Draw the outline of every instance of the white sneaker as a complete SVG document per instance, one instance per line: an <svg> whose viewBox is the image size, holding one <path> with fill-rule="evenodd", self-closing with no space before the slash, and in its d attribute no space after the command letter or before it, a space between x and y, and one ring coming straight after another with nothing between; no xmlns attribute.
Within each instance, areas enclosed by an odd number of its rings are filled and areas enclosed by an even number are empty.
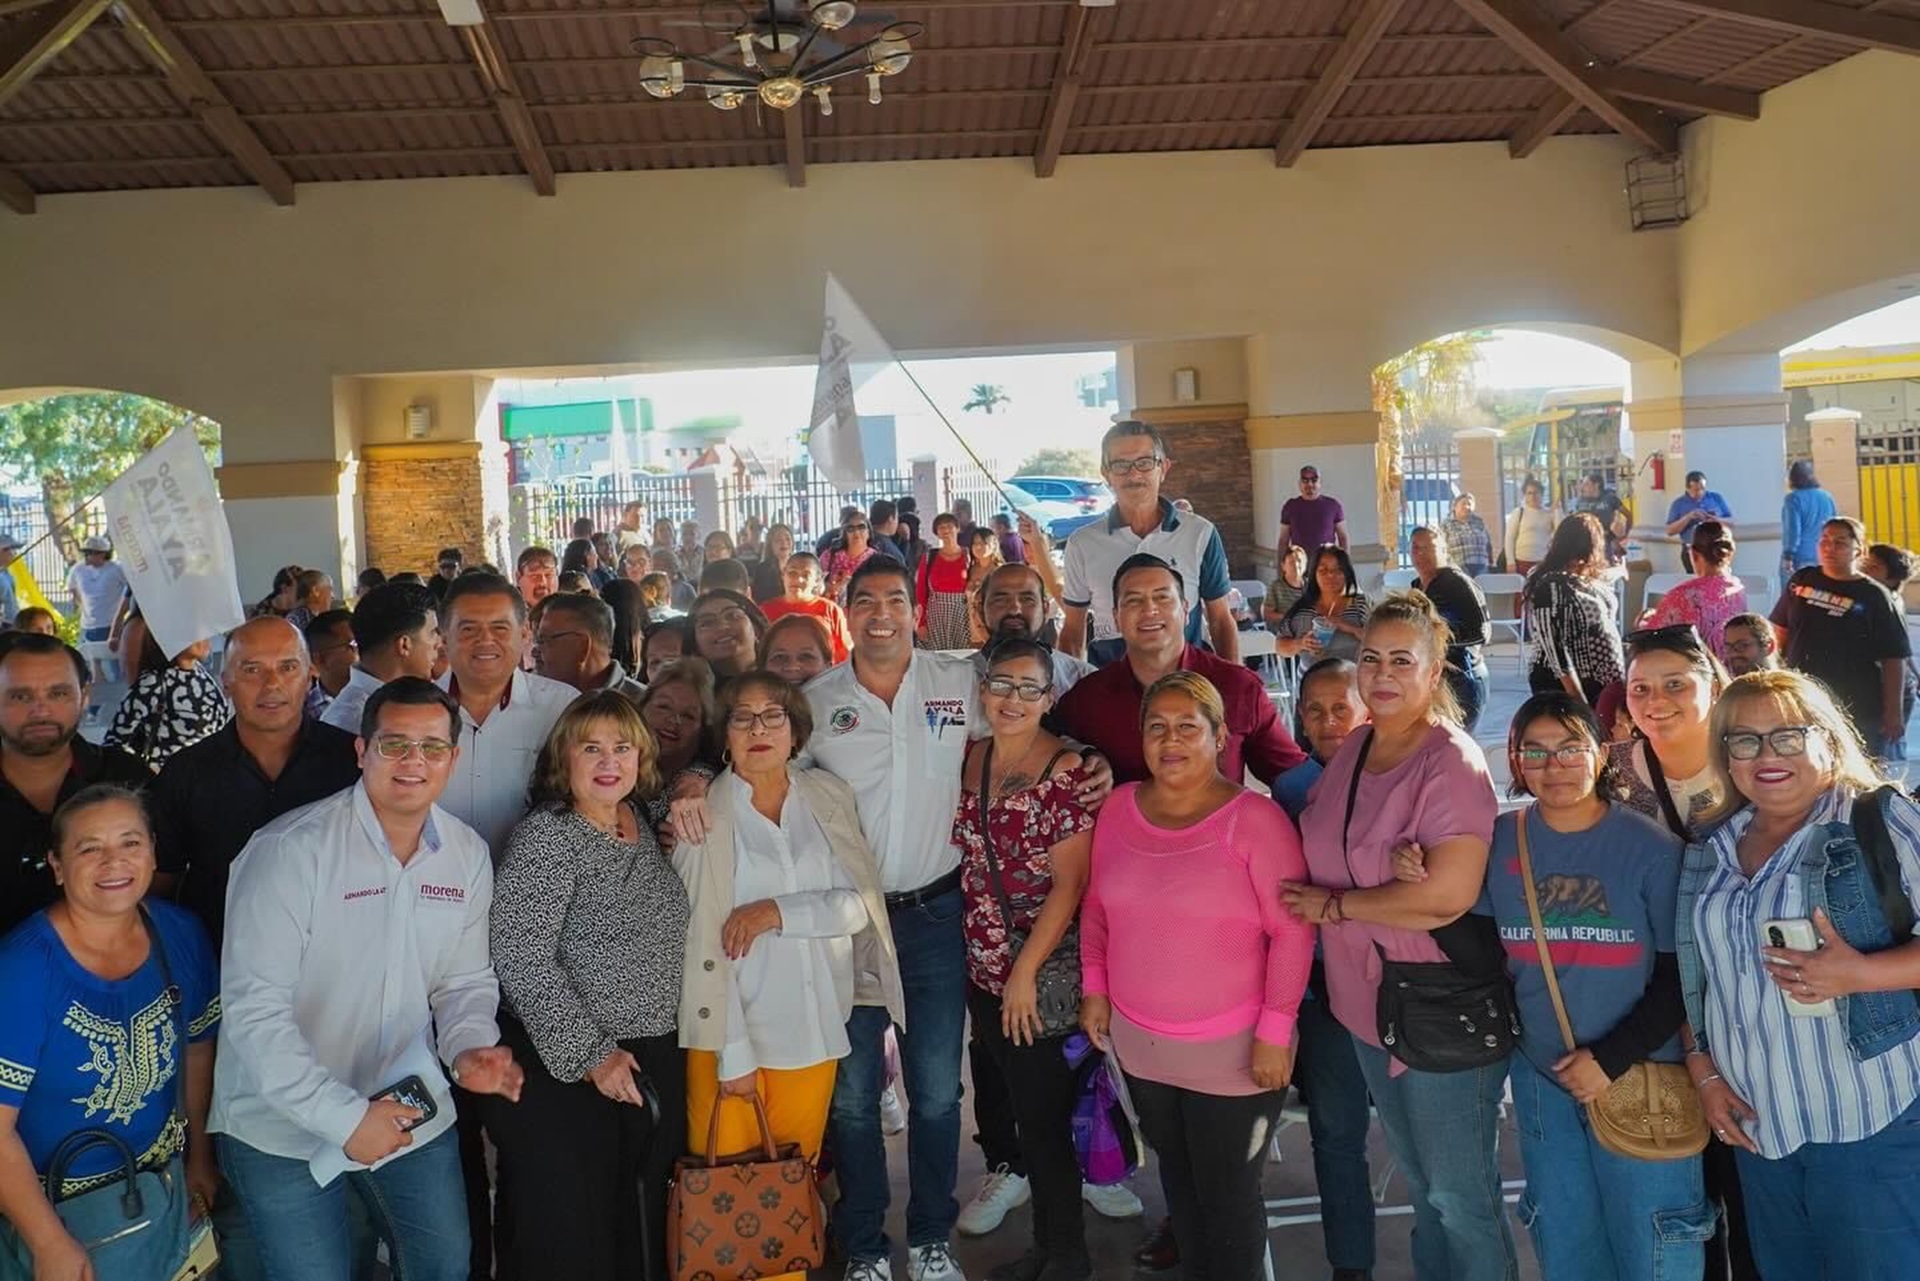
<svg viewBox="0 0 1920 1281"><path fill-rule="evenodd" d="M896 1135L906 1130L908 1126L907 1112L894 1085L889 1085L883 1090L880 1100L881 1127L885 1135Z"/></svg>
<svg viewBox="0 0 1920 1281"><path fill-rule="evenodd" d="M975 1195L959 1212L955 1228L964 1236L985 1236L999 1228L1010 1211L1032 1199L1029 1178L1012 1173L1008 1166L1003 1165L984 1176Z"/></svg>
<svg viewBox="0 0 1920 1281"><path fill-rule="evenodd" d="M847 1263L844 1275L844 1281L892 1281L890 1260L884 1257L869 1261L851 1260Z"/></svg>
<svg viewBox="0 0 1920 1281"><path fill-rule="evenodd" d="M1123 1184L1097 1185L1083 1182L1082 1191L1083 1201L1101 1216L1111 1219L1125 1219L1143 1215L1144 1209L1141 1199Z"/></svg>
<svg viewBox="0 0 1920 1281"><path fill-rule="evenodd" d="M943 1241L911 1248L908 1257L908 1271L910 1281L966 1281L964 1274L952 1256L949 1245Z"/></svg>

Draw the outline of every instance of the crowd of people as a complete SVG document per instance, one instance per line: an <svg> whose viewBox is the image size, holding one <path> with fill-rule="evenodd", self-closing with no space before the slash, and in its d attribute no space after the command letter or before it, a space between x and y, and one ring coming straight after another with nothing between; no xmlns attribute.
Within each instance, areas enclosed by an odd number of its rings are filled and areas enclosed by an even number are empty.
<svg viewBox="0 0 1920 1281"><path fill-rule="evenodd" d="M1851 520L1829 516L1769 622L1722 585L1733 552L1724 511L1686 520L1698 582L1622 637L1606 580L1618 523L1601 496L1548 531L1529 578L1532 692L1505 732L1515 807L1504 811L1471 724L1486 708L1486 537L1416 529L1413 590L1367 598L1334 508L1306 475L1287 550L1263 612L1302 672L1291 726L1239 654L1218 530L1160 493L1172 460L1154 428L1126 421L1101 442L1115 508L1067 540L1062 574L1031 522L1003 531L877 502L809 551L782 525L732 538L623 513L618 528L520 552L509 577L447 548L430 575L363 576L348 611L325 574L289 566L210 672L199 646L146 658L101 747L78 734L97 670L58 637L16 628L0 638L0 1260L41 1281L172 1277L206 1223L234 1281L359 1281L380 1251L405 1280L680 1277L666 1212L676 1162L777 1143L834 1172L833 1234L849 1281L890 1281L888 1103L904 1096L908 1281L963 1281L953 1234L988 1235L1030 1201L1030 1238L990 1269L992 1281L1080 1281L1093 1275L1085 1214L1140 1214L1131 1190L1087 1182L1075 1136L1084 1082L1066 1052L1083 1035L1118 1074L1168 1209L1136 1260L1210 1281L1255 1281L1269 1268L1262 1170L1290 1087L1305 1099L1328 1272L1363 1281L1377 1265L1367 1134L1376 1114L1408 1183L1417 1281L1515 1281L1520 1262L1501 1190L1500 1121L1509 1095L1527 1184L1518 1212L1545 1281L1892 1280L1920 1259L1920 1213L1904 1163L1920 1153L1920 811L1874 763L1898 753L1906 632ZM961 1204L962 1089L967 1074L987 1175ZM739 1279L779 1271L779 1251L743 1258Z"/></svg>

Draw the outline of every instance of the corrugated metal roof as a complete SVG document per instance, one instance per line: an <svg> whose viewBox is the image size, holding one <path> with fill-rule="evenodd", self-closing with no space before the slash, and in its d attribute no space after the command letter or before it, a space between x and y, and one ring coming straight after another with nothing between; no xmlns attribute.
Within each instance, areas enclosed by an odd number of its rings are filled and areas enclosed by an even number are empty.
<svg viewBox="0 0 1920 1281"><path fill-rule="evenodd" d="M186 49L298 182L521 173L521 159L463 39L427 0L152 0ZM1093 43L1062 150L1067 154L1270 147L1340 47L1356 0L1121 0L1087 13ZM663 103L643 92L633 40L665 36L696 52L731 48L725 30L702 29L698 0L486 0L491 37L510 64L554 168L560 172L783 164L786 144L777 114L751 101L735 112L714 111L697 92ZM1075 0L873 0L845 44L877 30L880 11L925 26L908 71L883 81L883 102L870 106L861 74L836 82L830 119L804 103L807 162L815 164L1031 154L1037 147ZM143 52L108 16L72 43L45 72L0 107L0 161L40 191L239 184L247 180ZM1406 0L1311 143L1318 148L1507 138L1554 90L1528 59L1479 27L1453 0ZM1763 91L1850 55L1851 46L1684 12L1650 0L1535 0L1544 15L1597 60L1690 80ZM1881 11L1920 18L1920 0L1882 0ZM1604 132L1604 124L1583 111L1562 132ZM33 14L0 19L0 42ZM805 0L776 0L785 13Z"/></svg>

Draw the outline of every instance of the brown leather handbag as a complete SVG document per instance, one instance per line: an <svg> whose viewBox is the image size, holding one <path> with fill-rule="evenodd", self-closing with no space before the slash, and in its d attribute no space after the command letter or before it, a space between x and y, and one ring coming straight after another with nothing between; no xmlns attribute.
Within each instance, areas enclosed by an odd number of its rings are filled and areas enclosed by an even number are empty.
<svg viewBox="0 0 1920 1281"><path fill-rule="evenodd" d="M1683 1064L1644 1061L1633 1064L1599 1097L1585 1106L1595 1138L1608 1150L1622 1156L1649 1161L1678 1160L1697 1155L1708 1145L1708 1127L1697 1091ZM1521 876L1534 936L1548 990L1567 1051L1577 1048L1550 952L1533 875L1526 832L1528 809L1516 815Z"/></svg>
<svg viewBox="0 0 1920 1281"><path fill-rule="evenodd" d="M729 1101L725 1095L716 1099L703 1157L696 1155L678 1161L668 1203L666 1232L671 1256L671 1281L740 1281L819 1268L826 1262L825 1215L812 1164L795 1144L776 1149L762 1100L756 1092L751 1098L761 1137L760 1150L726 1157L715 1157L720 1109Z"/></svg>

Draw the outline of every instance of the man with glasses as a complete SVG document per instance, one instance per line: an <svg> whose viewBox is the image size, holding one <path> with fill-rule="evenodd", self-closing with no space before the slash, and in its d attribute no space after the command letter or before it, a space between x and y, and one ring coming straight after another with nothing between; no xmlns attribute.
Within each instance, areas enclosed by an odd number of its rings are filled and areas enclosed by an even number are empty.
<svg viewBox="0 0 1920 1281"><path fill-rule="evenodd" d="M461 574L464 564L464 555L459 547L447 547L440 550L436 559L436 572L426 584L436 603L442 598L448 585Z"/></svg>
<svg viewBox="0 0 1920 1281"><path fill-rule="evenodd" d="M549 598L532 612L534 667L538 675L567 685L584 694L613 688L638 704L645 692L645 684L632 678L612 653L614 618L612 608L599 598L566 592Z"/></svg>
<svg viewBox="0 0 1920 1281"><path fill-rule="evenodd" d="M1886 589L1858 568L1865 545L1864 527L1851 517L1835 517L1824 524L1818 542L1819 565L1794 572L1775 605L1770 620L1779 630L1785 665L1817 678L1830 689L1861 735L1871 755L1883 758L1901 751L1905 732L1902 703L1905 662L1912 652L1900 608Z"/></svg>
<svg viewBox="0 0 1920 1281"><path fill-rule="evenodd" d="M357 644L352 632L352 612L344 608L334 608L317 616L303 628L313 675L304 701L309 715L319 719L349 682L357 656Z"/></svg>
<svg viewBox="0 0 1920 1281"><path fill-rule="evenodd" d="M230 916L222 966L222 1003L234 1023L223 1022L210 1121L222 1170L245 1213L269 1275L283 1281L341 1281L353 1266L347 1199L349 1187L368 1205L411 1281L465 1281L469 1271L469 1235L449 1077L467 1092L518 1099L524 1075L495 1025L499 992L487 949L492 860L478 835L435 805L459 759L460 707L433 683L408 676L385 686L368 700L356 749L363 775L358 785L276 820L255 836L234 866Z"/></svg>
<svg viewBox="0 0 1920 1281"><path fill-rule="evenodd" d="M1728 619L1723 632L1724 657L1729 673L1736 677L1755 671L1779 669L1777 636L1769 620L1756 613L1743 613Z"/></svg>
<svg viewBox="0 0 1920 1281"><path fill-rule="evenodd" d="M1171 465L1162 435L1150 425L1129 419L1111 426L1102 440L1102 467L1116 500L1105 518L1083 526L1070 536L1065 547L1064 623L1058 648L1103 666L1121 657L1126 648L1116 623L1111 583L1118 566L1137 553L1150 554L1173 568L1183 584L1182 634L1194 645L1209 640L1215 653L1230 663L1238 663L1238 630L1228 600L1231 589L1224 546L1216 526L1197 514L1178 511L1159 491Z"/></svg>
<svg viewBox="0 0 1920 1281"><path fill-rule="evenodd" d="M1298 479L1299 494L1282 505L1278 545L1278 561L1284 562L1291 546L1296 544L1305 547L1310 557L1318 547L1331 543L1349 549L1349 537L1344 521L1344 511L1338 499L1322 493L1320 475L1316 466L1308 465L1300 469Z"/></svg>

